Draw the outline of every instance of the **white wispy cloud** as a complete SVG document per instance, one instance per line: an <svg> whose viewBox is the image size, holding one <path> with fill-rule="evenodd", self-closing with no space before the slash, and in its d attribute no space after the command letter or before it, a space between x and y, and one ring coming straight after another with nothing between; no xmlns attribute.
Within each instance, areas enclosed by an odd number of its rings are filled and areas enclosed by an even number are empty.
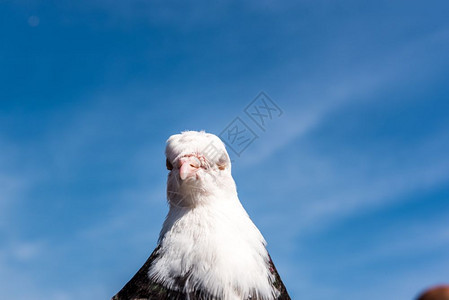
<svg viewBox="0 0 449 300"><path fill-rule="evenodd" d="M28 188L32 183L32 179L27 175L24 176L18 169L20 169L26 173L27 167L22 165L20 168L15 168L15 165L18 161L19 157L17 154L17 147L10 142L6 141L4 138L0 137L0 230L7 230L7 225L8 221L15 217L11 215L11 210L18 202L23 200L23 196L26 192Z"/></svg>
<svg viewBox="0 0 449 300"><path fill-rule="evenodd" d="M353 265L358 266L369 264L375 264L385 259L392 258L398 258L410 255L430 255L436 249L447 248L449 245L449 222L445 219L428 222L424 222L418 219L408 222L406 226L392 228L377 238L371 237L372 241L367 249L365 249L346 258L344 264L347 266Z"/></svg>
<svg viewBox="0 0 449 300"><path fill-rule="evenodd" d="M260 133L260 139L256 140L246 151L238 162L243 166L250 166L273 155L279 150L300 139L309 133L323 122L328 115L362 101L374 101L372 96L396 85L402 85L408 83L413 84L418 80L423 80L431 74L440 70L449 64L449 60L442 62L437 58L426 54L430 52L439 50L442 46L445 50L449 48L449 30L441 29L399 46L390 53L374 60L370 59L358 65L349 66L344 72L321 77L308 79L303 82L291 82L288 90L283 95L271 95L274 100L286 112L278 119L274 118L267 125L267 133ZM382 103L382 98L374 100ZM438 59L438 63L434 60Z"/></svg>
<svg viewBox="0 0 449 300"><path fill-rule="evenodd" d="M268 220L272 226L276 224L281 226L284 222L287 213L297 225L288 227L295 232L290 235L296 235L302 232L314 231L323 229L337 221L352 215L393 205L420 191L428 190L449 181L449 161L445 155L444 149L448 148L446 131L419 142L421 146L408 149L409 145L404 145L404 149L398 150L408 152L409 157L404 161L396 161L396 153L391 153L390 157L359 153L359 160L365 161L370 165L351 164L343 165L329 157L324 158L306 151L297 152L300 159L293 162L294 164L301 165L301 172L293 168L287 169L283 168L284 176L293 178L300 181L299 185L288 187L288 183L273 184L277 189L281 188L285 189L281 196L283 204L292 208L289 212L282 211L282 215L278 215L274 211ZM317 177L306 175L315 168L322 168L324 159L324 173L319 173ZM297 191L307 187L309 191ZM298 195L292 199L286 195ZM376 170L376 166L383 166L382 168ZM428 153L436 153L429 157ZM309 171L305 171L306 166L306 162ZM299 199L296 197L309 197ZM294 216L300 215L299 219Z"/></svg>

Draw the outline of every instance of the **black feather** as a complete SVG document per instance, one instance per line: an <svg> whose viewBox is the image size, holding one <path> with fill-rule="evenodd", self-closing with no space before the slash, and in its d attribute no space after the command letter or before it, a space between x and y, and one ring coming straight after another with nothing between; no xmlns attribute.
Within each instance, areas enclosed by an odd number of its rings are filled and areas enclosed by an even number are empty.
<svg viewBox="0 0 449 300"><path fill-rule="evenodd" d="M157 247L150 256L145 263L126 285L111 299L114 300L160 300L164 299L177 300L221 300L202 290L197 290L190 293L186 293L178 291L170 290L160 284L155 282L148 277L148 272L153 261L158 257L160 247ZM280 293L280 294L277 300L291 300L284 285L272 261L271 257L269 257L269 266L270 272L274 275L275 279L274 285ZM185 281L181 278L179 278L175 285L182 288ZM250 298L241 300L257 300L257 297L252 297Z"/></svg>

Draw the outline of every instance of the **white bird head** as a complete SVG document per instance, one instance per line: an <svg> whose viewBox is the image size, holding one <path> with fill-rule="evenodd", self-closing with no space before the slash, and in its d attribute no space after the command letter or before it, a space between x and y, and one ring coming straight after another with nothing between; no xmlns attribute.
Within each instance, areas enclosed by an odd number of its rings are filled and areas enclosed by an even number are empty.
<svg viewBox="0 0 449 300"><path fill-rule="evenodd" d="M195 131L186 131L179 134L172 135L167 141L166 152L166 164L169 171L167 186L167 198L171 206L190 207L200 205L216 193L235 193L236 189L231 173L231 164L229 156L222 141L216 136L203 131L199 132Z"/></svg>

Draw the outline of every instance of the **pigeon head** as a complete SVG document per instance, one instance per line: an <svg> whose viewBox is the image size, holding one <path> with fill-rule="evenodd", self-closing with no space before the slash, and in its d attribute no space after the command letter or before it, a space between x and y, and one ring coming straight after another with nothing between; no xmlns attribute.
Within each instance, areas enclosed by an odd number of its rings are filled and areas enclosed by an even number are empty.
<svg viewBox="0 0 449 300"><path fill-rule="evenodd" d="M195 131L186 131L179 134L172 135L167 141L166 150L166 165L169 172L167 184L167 197L170 205L185 207L192 207L207 202L210 197L217 193L223 193L235 191L235 184L231 175L231 165L229 156L222 141L216 136L203 131L199 132Z"/></svg>

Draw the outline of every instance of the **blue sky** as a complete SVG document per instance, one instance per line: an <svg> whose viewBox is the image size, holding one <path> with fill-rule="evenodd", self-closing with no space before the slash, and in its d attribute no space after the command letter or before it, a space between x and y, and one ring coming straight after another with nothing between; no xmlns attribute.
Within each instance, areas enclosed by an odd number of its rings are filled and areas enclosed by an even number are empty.
<svg viewBox="0 0 449 300"><path fill-rule="evenodd" d="M173 1L0 1L0 297L6 299L109 299L137 270L153 250L166 212L164 142L170 135L188 129L219 133L236 117L241 117L259 136L239 157L234 155L233 171L241 201L268 242L268 247L293 299L411 299L425 287L449 281L449 18L449 4L445 1L247 1L243 2ZM247 118L243 110L263 90L285 112L267 124L265 133Z"/></svg>

